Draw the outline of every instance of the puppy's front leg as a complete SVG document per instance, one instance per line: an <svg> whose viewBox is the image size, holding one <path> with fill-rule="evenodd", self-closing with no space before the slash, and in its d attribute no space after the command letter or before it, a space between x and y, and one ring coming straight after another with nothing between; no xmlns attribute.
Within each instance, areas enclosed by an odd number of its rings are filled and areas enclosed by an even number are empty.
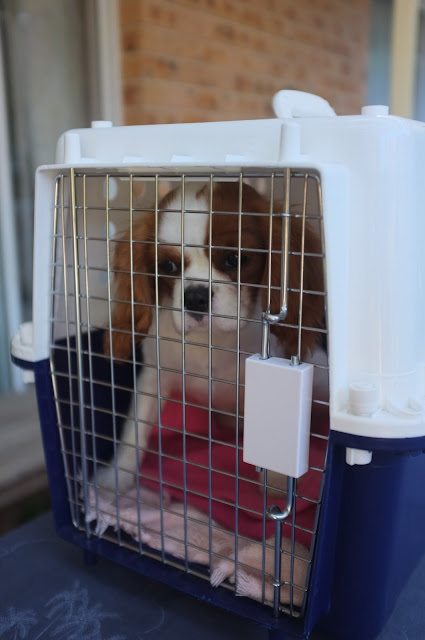
<svg viewBox="0 0 425 640"><path fill-rule="evenodd" d="M110 495L117 490L121 494L134 484L138 466L144 454L152 426L158 423L157 374L156 369L145 367L142 372L138 386L143 393L138 395L137 422L130 417L125 422L117 449L116 458L111 461L109 466L103 467L97 472L97 484L100 489L107 490Z"/></svg>

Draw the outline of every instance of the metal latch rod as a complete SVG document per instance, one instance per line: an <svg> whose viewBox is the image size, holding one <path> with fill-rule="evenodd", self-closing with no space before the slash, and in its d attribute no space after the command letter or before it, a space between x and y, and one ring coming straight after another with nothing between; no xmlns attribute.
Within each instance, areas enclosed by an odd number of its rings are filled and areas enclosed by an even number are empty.
<svg viewBox="0 0 425 640"><path fill-rule="evenodd" d="M275 521L275 546L274 569L274 579L272 584L274 588L274 596L273 605L275 618L279 617L279 613L281 578L281 562L282 524L292 513L294 498L295 479L287 476L287 486L286 505L283 511L275 505L268 507L266 513L267 517ZM293 588L292 590L293 576L292 563L291 565L290 588L290 607L292 612Z"/></svg>

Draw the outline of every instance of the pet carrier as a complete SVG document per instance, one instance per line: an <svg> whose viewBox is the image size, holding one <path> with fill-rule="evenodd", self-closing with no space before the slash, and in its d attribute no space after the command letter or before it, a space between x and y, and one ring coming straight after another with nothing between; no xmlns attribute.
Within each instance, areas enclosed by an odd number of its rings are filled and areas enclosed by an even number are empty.
<svg viewBox="0 0 425 640"><path fill-rule="evenodd" d="M386 106L365 107L359 116L336 117L326 101L307 94L280 92L275 98L276 120L122 127L96 121L91 128L66 132L58 141L56 164L40 167L36 174L33 322L22 327L12 340L12 359L35 379L57 533L91 553L101 555L266 626L279 637L308 637L312 629L343 640L374 638L390 613L397 595L425 548L425 499L421 488L425 477L425 346L420 325L425 309L423 245L425 234L420 173L425 160L425 129L422 124L388 115Z"/></svg>

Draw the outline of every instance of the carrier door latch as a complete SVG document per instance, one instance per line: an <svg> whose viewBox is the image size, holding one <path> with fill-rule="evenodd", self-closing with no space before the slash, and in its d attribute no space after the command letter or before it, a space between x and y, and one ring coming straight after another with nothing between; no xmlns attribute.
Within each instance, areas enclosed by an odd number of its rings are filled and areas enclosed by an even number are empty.
<svg viewBox="0 0 425 640"><path fill-rule="evenodd" d="M299 357L295 356L289 360L268 356L269 323L281 321L286 315L285 291L280 314L275 317L268 313L263 313L262 355L254 355L246 360L245 381L244 438L243 458L246 462L287 476L286 505L283 511L276 506L268 506L266 515L275 522L275 562L273 586L274 590L274 600L273 605L275 618L279 615L281 576L281 551L282 523L293 513L296 479L307 472L309 464L309 444L313 378L314 367L310 364L300 364ZM292 581L291 579L290 596L290 607L292 613Z"/></svg>
<svg viewBox="0 0 425 640"><path fill-rule="evenodd" d="M247 359L246 364L245 392L244 435L243 459L246 462L287 476L286 506L282 512L278 507L272 506L267 507L267 517L275 521L275 564L273 585L274 589L273 607L275 617L279 616L281 577L281 551L282 523L293 513L296 479L308 471L310 422L312 396L313 366L309 364L300 364L298 357L288 360L273 357L264 359L258 354ZM292 611L292 580L290 590L290 605Z"/></svg>
<svg viewBox="0 0 425 640"><path fill-rule="evenodd" d="M258 354L247 359L246 363L243 461L297 479L308 471L308 466L313 374L314 365L303 363L294 365L294 361L274 357L262 359Z"/></svg>

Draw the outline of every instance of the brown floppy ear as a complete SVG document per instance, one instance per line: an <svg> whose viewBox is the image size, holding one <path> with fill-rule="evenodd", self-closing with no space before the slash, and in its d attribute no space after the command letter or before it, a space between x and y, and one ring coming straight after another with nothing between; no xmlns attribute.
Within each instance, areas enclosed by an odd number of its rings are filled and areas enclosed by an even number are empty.
<svg viewBox="0 0 425 640"><path fill-rule="evenodd" d="M323 334L320 330L325 328L325 305L322 250L318 223L306 221L303 233L303 218L290 218L290 244L288 294L288 307L286 319L282 322L287 326L271 325L271 330L285 349L285 355L289 357L298 354L299 324L304 328L301 332L301 358L311 352L317 347L323 345ZM280 287L283 243L282 238L282 218L274 216L272 228L272 246L273 252L271 262L271 287L270 302L270 312L274 314L279 313L282 301ZM265 246L269 248L269 217L262 217ZM263 281L264 286L269 284L269 266L267 257ZM303 235L304 235L304 254L304 265L301 284L301 256ZM263 294L263 309L267 310L268 292L265 288ZM303 292L300 307L300 284Z"/></svg>
<svg viewBox="0 0 425 640"><path fill-rule="evenodd" d="M134 322L135 339L136 344L143 340L143 335L136 334L146 334L152 322L152 306L155 302L155 280L153 263L151 259L152 245L143 243L149 239L149 220L145 218L133 224L133 273L131 273L131 247L129 231L117 241L112 261L113 274L111 274L113 295L111 332L106 330L104 338L104 353L115 358L124 359L131 357L133 348L133 338L132 331ZM133 296L134 306L132 303L132 281L133 283Z"/></svg>

